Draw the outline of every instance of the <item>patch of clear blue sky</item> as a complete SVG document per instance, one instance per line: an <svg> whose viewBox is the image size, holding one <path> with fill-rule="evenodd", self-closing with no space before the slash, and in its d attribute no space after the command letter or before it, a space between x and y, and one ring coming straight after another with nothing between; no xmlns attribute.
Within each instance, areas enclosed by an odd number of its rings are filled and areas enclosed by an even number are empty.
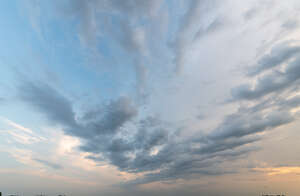
<svg viewBox="0 0 300 196"><path fill-rule="evenodd" d="M79 94L82 93L100 89L105 92L104 97L107 96L108 99L116 96L120 87L125 87L121 83L125 84L133 77L125 78L127 80L122 80L122 77L132 74L132 70L129 70L128 75L126 69L122 70L123 75L117 75L120 67L116 67L115 62L112 61L111 52L112 50L115 57L122 59L123 55L118 53L118 48L110 50L108 46L113 47L113 42L107 37L97 40L97 47L103 58L99 59L95 59L88 53L93 53L88 48L84 48L80 43L76 28L78 28L72 21L56 20L53 18L48 19L46 18L40 18L48 21L40 21L44 24L48 24L43 30L46 36L45 43L46 47L41 50L39 55L53 73L56 73L63 83L64 88ZM124 58L123 63L129 63ZM76 17L72 19L68 19L76 21ZM97 71L91 71L96 68ZM127 68L130 66L123 66Z"/></svg>
<svg viewBox="0 0 300 196"><path fill-rule="evenodd" d="M97 40L97 48L100 53L102 58L98 60L91 60L88 54L90 49L82 47L77 34L76 17L61 19L54 16L56 11L49 3L49 1L42 1L41 4L40 31L43 37L39 37L38 32L35 32L25 14L20 14L18 7L21 3L17 1L6 1L1 3L1 24L4 28L0 33L1 37L6 38L1 40L0 50L2 55L2 77L8 84L16 82L14 77L15 71L23 74L32 80L42 80L49 79L48 83L59 82L56 86L67 95L70 94L80 96L89 92L95 92L99 91L99 101L114 98L119 96L120 92L132 92L134 87L135 79L134 67L131 60L126 52L121 50L117 42L110 38L109 35L104 35ZM45 78L45 75L51 75L55 78ZM59 80L54 82L50 79Z"/></svg>
<svg viewBox="0 0 300 196"><path fill-rule="evenodd" d="M121 91L132 91L133 86L132 85L135 81L134 68L131 60L125 52L121 50L117 42L107 34L103 34L95 40L96 50L101 58L95 59L90 48L82 46L77 33L79 28L75 24L78 19L75 15L74 17L66 17L62 19L52 18L42 18L42 20L48 20L49 25L43 29L47 35L46 45L50 47L43 56L44 61L48 63L52 71L58 74L62 81L65 88L76 93L86 93L95 91L99 91L99 99L109 99L118 97ZM56 10L46 9L53 13L55 14ZM52 55L48 55L49 50L53 51ZM48 21L42 21L43 25ZM52 6L45 5L47 8Z"/></svg>
<svg viewBox="0 0 300 196"><path fill-rule="evenodd" d="M21 15L18 14L18 6L16 1L1 1L0 6L0 23L1 27L0 36L0 56L1 76L1 80L0 87L1 95L4 100L1 104L0 115L8 118L12 118L18 121L30 121L32 118L28 115L24 115L29 113L31 112L25 112L21 110L22 107L16 100L14 88L16 84L17 75L16 77L17 70L21 68L26 69L31 57L28 48L31 27L24 23L24 20Z"/></svg>

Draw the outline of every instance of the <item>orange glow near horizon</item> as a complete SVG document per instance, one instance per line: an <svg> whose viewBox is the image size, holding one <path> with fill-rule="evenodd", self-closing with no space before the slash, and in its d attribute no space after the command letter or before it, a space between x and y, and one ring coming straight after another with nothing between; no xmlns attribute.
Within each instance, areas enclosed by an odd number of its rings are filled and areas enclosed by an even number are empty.
<svg viewBox="0 0 300 196"><path fill-rule="evenodd" d="M267 168L255 168L256 171L259 171L267 173L267 175L272 176L276 175L293 174L299 175L300 173L300 167L271 167Z"/></svg>

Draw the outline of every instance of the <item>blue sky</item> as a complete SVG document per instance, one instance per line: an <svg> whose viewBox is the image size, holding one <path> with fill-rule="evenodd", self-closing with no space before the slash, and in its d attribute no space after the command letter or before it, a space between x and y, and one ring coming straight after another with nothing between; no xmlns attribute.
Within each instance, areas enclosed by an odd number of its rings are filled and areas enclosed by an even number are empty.
<svg viewBox="0 0 300 196"><path fill-rule="evenodd" d="M255 195L265 192L286 193L292 196L299 195L299 142L300 70L299 14L300 4L295 0L248 0L244 1L226 0L222 1L210 0L82 0L47 1L34 0L30 1L4 1L0 3L0 169L0 186L5 195L10 194L33 195L41 192L51 195L64 193L68 195L192 195Z"/></svg>

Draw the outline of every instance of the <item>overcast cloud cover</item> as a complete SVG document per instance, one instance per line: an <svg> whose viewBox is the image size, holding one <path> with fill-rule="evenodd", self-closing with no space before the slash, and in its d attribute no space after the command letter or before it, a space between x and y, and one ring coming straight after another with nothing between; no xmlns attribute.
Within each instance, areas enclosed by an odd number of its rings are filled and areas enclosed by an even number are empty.
<svg viewBox="0 0 300 196"><path fill-rule="evenodd" d="M299 195L300 157L299 133L300 83L300 31L299 26L300 2L296 0L221 0L79 0L51 1L32 0L28 1L4 1L0 3L0 64L1 68L0 93L0 187L4 193L16 193L28 195L44 192L48 194L91 195L257 195L265 192L285 193L292 196Z"/></svg>

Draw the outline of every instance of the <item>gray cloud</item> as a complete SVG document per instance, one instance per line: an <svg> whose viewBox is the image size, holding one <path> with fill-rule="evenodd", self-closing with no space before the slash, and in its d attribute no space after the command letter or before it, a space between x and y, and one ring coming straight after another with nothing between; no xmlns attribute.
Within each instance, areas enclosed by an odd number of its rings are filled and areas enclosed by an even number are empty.
<svg viewBox="0 0 300 196"><path fill-rule="evenodd" d="M255 136L257 137L249 137L237 139L235 138L228 138L224 137L218 140L219 139L213 139L207 140L206 145L205 145L201 148L194 150L194 152L192 153L198 154L202 154L207 155L205 154L211 155L215 153L222 152L222 151L231 150L241 146L255 142L261 139L262 138Z"/></svg>
<svg viewBox="0 0 300 196"><path fill-rule="evenodd" d="M251 100L259 98L274 92L279 92L285 89L292 87L295 85L300 77L300 68L299 64L300 62L300 58L298 54L299 50L299 47L285 46L285 49L274 50L277 52L272 52L271 55L264 56L259 62L256 68L252 69L251 75L255 75L265 70L273 68L282 64L286 63L287 65L283 71L277 70L271 70L271 73L267 73L259 77L258 78L253 88L251 84L244 84L232 89L232 95L235 100L243 99L247 100Z"/></svg>
<svg viewBox="0 0 300 196"><path fill-rule="evenodd" d="M159 172L149 173L144 176L144 177L133 180L124 184L127 185L131 185L144 184L159 181L171 181L179 179L191 179L196 178L198 179L205 176L219 176L228 174L232 174L237 172L237 170L230 168L222 167L222 164L228 161L236 160L246 156L250 153L258 150L258 148L252 147L248 147L244 148L241 148L237 150L228 150L222 151L215 153L210 154L207 156L203 155L199 158L194 158L189 156L185 156L185 158L179 157L181 155L177 153L177 160L173 162L171 167L167 167Z"/></svg>
<svg viewBox="0 0 300 196"><path fill-rule="evenodd" d="M54 163L48 160L44 160L36 158L34 159L33 160L44 165L53 169L63 169L63 166L60 165L56 163Z"/></svg>
<svg viewBox="0 0 300 196"><path fill-rule="evenodd" d="M243 114L243 112L232 115L227 117L222 125L218 128L216 130L210 137L223 140L226 138L233 137L237 138L242 137L247 135L251 135L260 132L262 132L268 129L272 129L284 124L286 124L294 120L290 113L286 112L278 111L274 111L266 115L262 113L257 113L251 114L247 113Z"/></svg>
<svg viewBox="0 0 300 196"><path fill-rule="evenodd" d="M128 121L137 114L137 111L133 104L129 98L122 97L115 101L112 101L108 104L103 107L101 111L98 111L98 113L94 113L94 116L89 115L89 122L88 129L93 131L96 135L109 134L115 134L117 130L118 130ZM87 119L87 117L84 118Z"/></svg>
<svg viewBox="0 0 300 196"><path fill-rule="evenodd" d="M252 136L256 133L265 131L287 123L293 119L288 113L281 115L274 113L265 116L255 113L247 115L242 115L243 112L228 116L222 124L208 135L196 135L191 138L181 138L177 128L169 124L165 123L154 117L147 117L141 120L137 120L138 109L134 105L129 98L122 97L112 101L86 113L82 118L75 119L75 113L72 109L70 101L48 85L41 83L37 84L29 82L23 84L19 90L21 98L42 113L52 121L65 127L64 129L65 133L81 138L83 144L79 148L83 151L91 153L91 155L86 157L99 163L108 162L118 167L120 170L133 173L148 172L143 178L127 183L131 184L146 183L157 181L163 181L174 180L179 178L188 179L196 175L220 175L235 172L231 169L222 168L222 164L227 160L235 160L255 150L248 145L260 140L260 137ZM51 164L44 161L43 163L51 166Z"/></svg>
<svg viewBox="0 0 300 196"><path fill-rule="evenodd" d="M288 20L282 24L282 27L290 30L296 29L299 25L299 22L297 20L291 19L293 20Z"/></svg>
<svg viewBox="0 0 300 196"><path fill-rule="evenodd" d="M19 94L20 98L30 104L36 109L40 111L46 115L48 119L56 123L62 124L62 125L70 127L77 126L74 118L75 114L74 113L70 102L62 95L50 86L44 83L39 82L39 83L28 82L24 82L23 84L19 86Z"/></svg>
<svg viewBox="0 0 300 196"><path fill-rule="evenodd" d="M191 139L181 139L178 135L177 128L171 126L163 122L156 118L150 117L136 121L137 110L128 98L122 97L87 113L80 119L75 120L74 113L71 106L71 102L64 97L48 85L40 83L36 84L31 82L27 82L19 89L20 93L20 97L41 112L52 121L65 127L65 133L81 138L84 144L79 148L83 151L92 153L92 155L87 157L99 163L107 161L116 166L121 170L136 173L147 171L151 173L144 178L149 182L155 180L167 180L187 177L193 174L218 175L228 171L217 171L211 168L212 164L206 163L214 160L214 164L218 165L218 161L229 155L221 152L232 151L231 156L240 156L240 154L234 154L235 150L240 151L239 147L254 142L257 138L229 140L222 140L221 137L227 138L227 135L220 135L217 139L206 137L205 142L202 137L195 141L195 136ZM158 175L154 173L157 169L161 170ZM195 144L200 146L194 149Z"/></svg>
<svg viewBox="0 0 300 196"><path fill-rule="evenodd" d="M290 42L285 42L283 43L278 45L273 48L270 53L264 56L259 60L257 65L251 68L250 69L248 73L249 76L253 76L263 72L267 70L275 67L285 62L300 52L300 47L296 46L289 46Z"/></svg>

